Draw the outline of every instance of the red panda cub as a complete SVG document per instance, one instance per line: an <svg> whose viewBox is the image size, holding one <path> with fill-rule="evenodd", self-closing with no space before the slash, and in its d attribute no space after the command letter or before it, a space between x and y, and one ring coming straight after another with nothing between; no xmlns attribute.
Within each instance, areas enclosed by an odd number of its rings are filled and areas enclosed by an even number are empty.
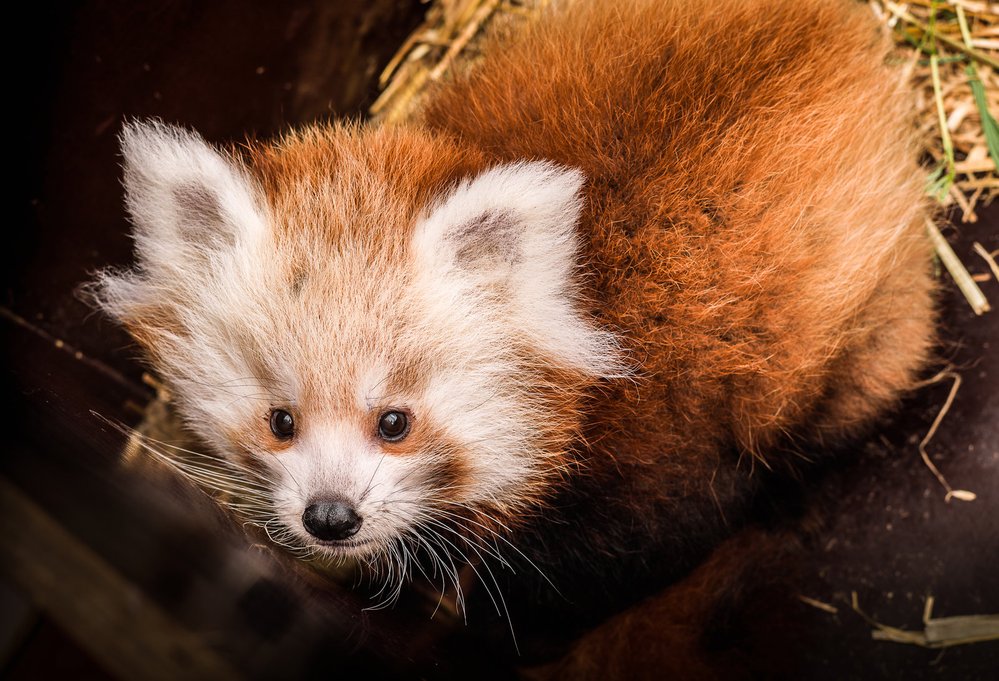
<svg viewBox="0 0 999 681"><path fill-rule="evenodd" d="M888 47L866 7L846 0L580 1L553 7L535 24L492 36L481 64L435 89L415 120L395 126L319 124L241 149L218 150L193 132L157 122L129 123L121 135L127 205L134 227L136 267L103 274L95 286L100 305L127 327L171 388L184 421L218 456L266 481L267 527L283 541L331 558L351 557L400 577L418 554L451 572L465 559L491 582L504 564L523 566L499 588L510 600L589 616L618 608L639 593L678 578L740 524L767 468L789 467L847 440L910 389L932 346L934 317L924 190L898 76L883 64Z"/></svg>

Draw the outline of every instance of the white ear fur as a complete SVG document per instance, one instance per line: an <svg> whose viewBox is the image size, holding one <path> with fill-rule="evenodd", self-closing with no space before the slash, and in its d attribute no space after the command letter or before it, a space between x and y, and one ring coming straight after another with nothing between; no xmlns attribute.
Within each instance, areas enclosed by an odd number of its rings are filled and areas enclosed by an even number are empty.
<svg viewBox="0 0 999 681"><path fill-rule="evenodd" d="M548 162L520 162L495 167L457 186L451 193L430 207L427 216L415 226L414 248L423 268L434 276L461 283L473 290L498 290L505 304L504 321L559 363L597 375L610 375L622 372L617 341L611 333L597 329L577 311L578 297L573 275L577 267L578 241L575 229L582 203L579 192L584 180L582 172Z"/></svg>
<svg viewBox="0 0 999 681"><path fill-rule="evenodd" d="M207 252L257 239L263 233L265 223L259 208L258 191L239 163L226 157L209 145L196 133L157 121L127 123L120 136L124 164L124 181L127 207L132 219L137 251L142 266L147 269L168 268L190 264L190 259L204 256Z"/></svg>

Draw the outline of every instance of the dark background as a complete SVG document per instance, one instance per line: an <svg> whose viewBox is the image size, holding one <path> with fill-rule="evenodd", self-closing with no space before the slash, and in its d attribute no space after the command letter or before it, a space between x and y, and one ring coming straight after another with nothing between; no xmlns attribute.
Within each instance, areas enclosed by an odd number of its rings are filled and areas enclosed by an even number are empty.
<svg viewBox="0 0 999 681"><path fill-rule="evenodd" d="M126 334L75 298L74 291L96 268L129 262L131 248L121 204L116 134L125 118L154 116L195 128L213 143L274 134L289 126L333 115L361 116L376 95L375 80L382 67L422 17L425 7L415 1L245 3L163 0L154 3L94 2L35 8L14 29L25 46L12 77L19 119L10 130L17 216L7 224L0 301L4 403L10 427L0 467L4 528L0 588L0 673L11 678L132 676L137 668L108 660L158 659L141 645L170 638L144 610L160 610L208 644L159 653L195 678L219 661L238 676L352 671L453 676L505 672L488 651L445 632L446 626L406 612L365 613L357 597L318 585L266 552L247 551L246 541L204 502L141 478L122 478L114 465L124 437L94 417L91 410L134 425L152 394ZM920 629L925 596L935 596L935 616L999 613L999 321L999 310L976 318L946 274L942 274L940 365L952 363L965 382L929 450L952 485L977 492L978 501L943 503L943 491L919 458L917 444L944 401L949 382L921 390L841 463L808 481L805 503L822 518L785 582L770 585L736 618L752 667L761 674L801 678L988 678L999 666L999 642L929 651L870 639L870 626L847 605L851 590L869 615L891 626ZM976 239L989 250L999 249L999 205L982 211L980 222L946 232L972 273L988 270L970 246ZM120 605L133 627L115 628L114 608L83 607L91 590ZM113 571L107 592L94 585L87 555ZM837 606L836 615L802 604L799 594ZM121 595L128 585L149 597L144 607ZM999 286L993 279L980 285L997 308ZM36 565L41 578L24 573L24 564ZM231 555L243 556L234 577Z"/></svg>

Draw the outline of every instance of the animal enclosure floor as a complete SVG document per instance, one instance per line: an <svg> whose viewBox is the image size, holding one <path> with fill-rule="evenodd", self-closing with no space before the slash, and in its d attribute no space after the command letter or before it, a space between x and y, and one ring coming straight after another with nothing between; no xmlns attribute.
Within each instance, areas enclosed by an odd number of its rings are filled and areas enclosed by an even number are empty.
<svg viewBox="0 0 999 681"><path fill-rule="evenodd" d="M421 15L419 2L382 2L360 9L317 9L303 1L250 10L237 2L198 7L162 1L141 10L101 2L58 13L44 9L25 25L31 52L23 73L24 122L13 134L25 164L7 244L0 297L4 403L11 428L0 465L2 505L19 524L5 535L0 587L9 591L0 628L0 669L16 679L66 673L88 678L128 676L145 654L170 662L175 670L214 670L220 678L264 675L294 652L304 673L332 660L348 660L338 669L453 678L507 676L511 667L492 658L490 649L404 608L369 613L354 595L319 586L228 528L208 503L142 477L121 477L116 462L125 438L94 414L135 425L153 394L126 334L79 302L74 290L98 267L127 264L132 247L123 213L115 135L124 117L155 116L197 127L212 141L238 140L246 131L264 136L329 112L357 115L375 94L373 80ZM787 678L982 678L999 667L999 642L931 649L872 639L873 626L850 606L853 591L863 612L880 623L909 630L922 630L925 598L935 598L934 617L999 613L999 285L993 277L980 283L994 310L976 318L946 272L941 274L942 358L963 381L927 451L951 485L977 494L975 502L944 501L944 490L920 459L918 446L948 396L949 380L926 387L906 400L901 411L855 448L858 460L832 468L813 486L826 520L801 559L794 583L767 586L767 608L735 617L752 618L751 664ZM971 246L999 249L999 205L980 210L980 222L945 231L956 251L974 275L990 271ZM306 659L327 645L326 656ZM22 568L37 559L37 572Z"/></svg>

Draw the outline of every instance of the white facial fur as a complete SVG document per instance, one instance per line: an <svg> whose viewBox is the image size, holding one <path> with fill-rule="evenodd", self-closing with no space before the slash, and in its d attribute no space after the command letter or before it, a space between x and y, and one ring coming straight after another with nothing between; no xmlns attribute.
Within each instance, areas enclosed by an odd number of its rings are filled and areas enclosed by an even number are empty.
<svg viewBox="0 0 999 681"><path fill-rule="evenodd" d="M297 543L317 544L302 526L302 512L312 500L332 495L348 499L363 519L361 530L338 552L377 553L439 511L459 507L516 508L529 498L522 490L546 472L548 456L538 424L548 417L527 376L541 365L595 377L621 372L615 339L579 314L575 282L580 173L546 162L518 163L496 167L462 183L414 218L405 259L370 273L360 257L366 244L309 243L308 282L302 292L290 292L278 234L282 216L272 214L250 172L236 159L224 156L193 133L156 123L128 125L122 136L127 203L134 224L138 265L134 271L102 274L94 290L103 308L126 323L149 348L157 368L173 387L181 414L211 447L235 461L248 455L268 471L274 516ZM423 443L417 451L398 452L379 440L375 426L379 413L399 407L413 413L413 442ZM297 431L291 443L269 442L266 421L272 407L294 412ZM417 364L420 379L407 389L388 390L403 358ZM461 481L445 488L433 477L460 456ZM318 206L315 214L336 220L331 208Z"/></svg>

